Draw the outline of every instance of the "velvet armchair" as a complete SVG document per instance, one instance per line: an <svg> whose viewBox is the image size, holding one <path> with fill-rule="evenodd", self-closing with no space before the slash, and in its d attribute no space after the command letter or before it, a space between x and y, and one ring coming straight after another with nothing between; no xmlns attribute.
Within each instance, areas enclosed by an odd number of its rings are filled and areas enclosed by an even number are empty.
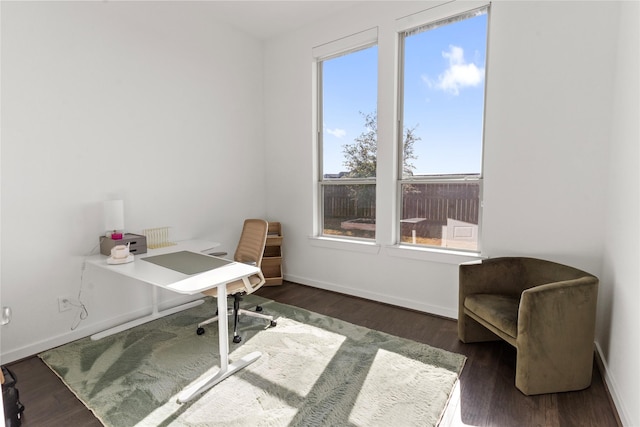
<svg viewBox="0 0 640 427"><path fill-rule="evenodd" d="M561 392L587 388L591 383L594 353L595 325L598 278L576 268L540 259L521 257L503 257L462 264L459 267L459 292L458 335L461 342L470 343L503 339L517 350L515 386L526 395Z"/></svg>

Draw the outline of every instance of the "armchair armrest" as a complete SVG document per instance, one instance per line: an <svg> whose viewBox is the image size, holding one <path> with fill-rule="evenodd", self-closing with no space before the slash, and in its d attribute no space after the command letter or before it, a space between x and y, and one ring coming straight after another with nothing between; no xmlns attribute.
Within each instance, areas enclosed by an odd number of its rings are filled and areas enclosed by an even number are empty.
<svg viewBox="0 0 640 427"><path fill-rule="evenodd" d="M516 386L527 394L536 394L560 390L572 390L584 388L590 384L593 359L598 281L596 277L588 275L583 277L533 287L524 291L521 298L518 317L517 358Z"/></svg>
<svg viewBox="0 0 640 427"><path fill-rule="evenodd" d="M572 347L581 343L592 345L594 341L598 280L595 276L586 276L580 278L556 282L529 288L523 292L520 302L518 318L518 345L540 345L546 348L550 346L565 348L566 352L573 354Z"/></svg>

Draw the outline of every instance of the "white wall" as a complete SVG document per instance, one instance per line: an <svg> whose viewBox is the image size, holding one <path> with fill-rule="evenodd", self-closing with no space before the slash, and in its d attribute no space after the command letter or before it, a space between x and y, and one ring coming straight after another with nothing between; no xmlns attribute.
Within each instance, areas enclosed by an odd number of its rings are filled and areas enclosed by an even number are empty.
<svg viewBox="0 0 640 427"><path fill-rule="evenodd" d="M216 21L207 3L150 2L2 2L2 117L2 190L2 260L1 305L13 308L13 322L1 328L2 364L100 329L136 312L150 308L150 290L138 284L85 274L82 295L90 313L73 334L70 330L78 310L58 313L58 295L78 296L83 255L91 251L103 231L102 201L115 197L124 199L126 231L139 232L145 228L171 226L171 239L211 238L235 247L242 223L238 218L265 215L262 126L263 114L262 43ZM161 303L172 303L176 294L161 294Z"/></svg>
<svg viewBox="0 0 640 427"><path fill-rule="evenodd" d="M486 122L483 242L486 255L497 256L503 254L528 255L559 260L599 275L601 268L602 246L604 235L605 196L608 146L610 138L612 76L617 38L617 5L613 2L497 2L492 13Z"/></svg>
<svg viewBox="0 0 640 427"><path fill-rule="evenodd" d="M618 57L616 50L620 37L637 37L637 13L625 18L624 28L619 35L620 2L558 2L494 1L491 10L484 164L484 215L482 225L483 256L525 255L551 259L584 269L603 278L602 288L620 298L636 296L620 306L626 311L612 317L611 298L601 298L597 341L612 352L615 369L611 372L620 391L618 402L630 407L638 393L638 383L623 374L635 364L630 358L638 353L626 344L638 321L629 305L637 301L637 211L626 209L627 197L637 193L637 91L629 93L619 78L630 80L637 75L637 57L630 59L638 45L626 46ZM285 278L303 283L457 318L457 263L463 258L430 256L392 249L393 181L393 155L395 20L433 6L436 2L367 2L325 21L268 42L265 52L266 130L267 179L269 195L267 206L269 215L282 221L285 235L284 258ZM320 243L308 237L314 233L314 174L312 48L376 26L379 34L379 59L378 144L379 149L377 247ZM636 230L627 243L634 249L613 263L605 258L604 245L613 246ZM617 139L614 156L625 158L628 166L608 182L612 138ZM612 136L613 111L625 110L620 127ZM628 270L620 281L610 282L620 263ZM616 75L616 70L626 68L629 62L636 67ZM607 255L619 255L625 249L611 249ZM629 214L621 224L617 220L628 210ZM636 10L627 5L622 15ZM620 187L609 197L612 184ZM637 415L626 417L638 425ZM607 215L612 225L606 232ZM611 271L604 274L603 263ZM614 103L614 77L617 97Z"/></svg>
<svg viewBox="0 0 640 427"><path fill-rule="evenodd" d="M637 315L640 298L640 226L640 173L638 168L640 157L640 125L638 119L640 115L640 35L638 21L640 14L640 2L624 2L621 8L615 79L613 113L613 125L611 135L607 207L607 221L604 257L604 265L599 296L600 300L598 316L599 321L597 334L599 350L604 356L607 366L607 380L614 395L614 399L627 425L640 426L640 407L636 404L640 399L640 368L637 361L640 350L640 334Z"/></svg>

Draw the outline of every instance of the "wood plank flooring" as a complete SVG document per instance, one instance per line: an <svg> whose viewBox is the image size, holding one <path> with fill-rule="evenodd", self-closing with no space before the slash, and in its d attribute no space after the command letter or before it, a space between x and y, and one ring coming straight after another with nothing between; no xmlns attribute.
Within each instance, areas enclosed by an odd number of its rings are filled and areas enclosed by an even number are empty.
<svg viewBox="0 0 640 427"><path fill-rule="evenodd" d="M465 355L468 359L460 377L460 394L458 403L458 421L467 426L591 426L598 427L619 426L617 415L611 403L599 370L594 366L592 386L583 391L526 397L514 387L516 349L503 342L464 344L457 339L457 326L455 321L414 311L285 281L282 286L263 287L256 293L261 296L296 306L371 328ZM20 393L20 399L26 407L23 422L24 427L97 426L102 425L92 414L36 356L9 365L18 379L17 387Z"/></svg>

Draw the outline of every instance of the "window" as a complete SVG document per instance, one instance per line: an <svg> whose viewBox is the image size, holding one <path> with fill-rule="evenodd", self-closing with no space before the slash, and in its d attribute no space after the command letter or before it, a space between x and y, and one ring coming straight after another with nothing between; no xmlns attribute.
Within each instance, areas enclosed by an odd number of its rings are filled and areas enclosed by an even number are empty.
<svg viewBox="0 0 640 427"><path fill-rule="evenodd" d="M400 244L437 247L474 251L479 251L479 228L481 211L482 159L488 6L400 33L399 136L399 199L397 228Z"/></svg>
<svg viewBox="0 0 640 427"><path fill-rule="evenodd" d="M335 55L326 56L318 59L318 107L319 189L320 222L319 229L322 236L335 236L358 239L375 239L376 214L377 116L377 46L370 41L364 45Z"/></svg>

